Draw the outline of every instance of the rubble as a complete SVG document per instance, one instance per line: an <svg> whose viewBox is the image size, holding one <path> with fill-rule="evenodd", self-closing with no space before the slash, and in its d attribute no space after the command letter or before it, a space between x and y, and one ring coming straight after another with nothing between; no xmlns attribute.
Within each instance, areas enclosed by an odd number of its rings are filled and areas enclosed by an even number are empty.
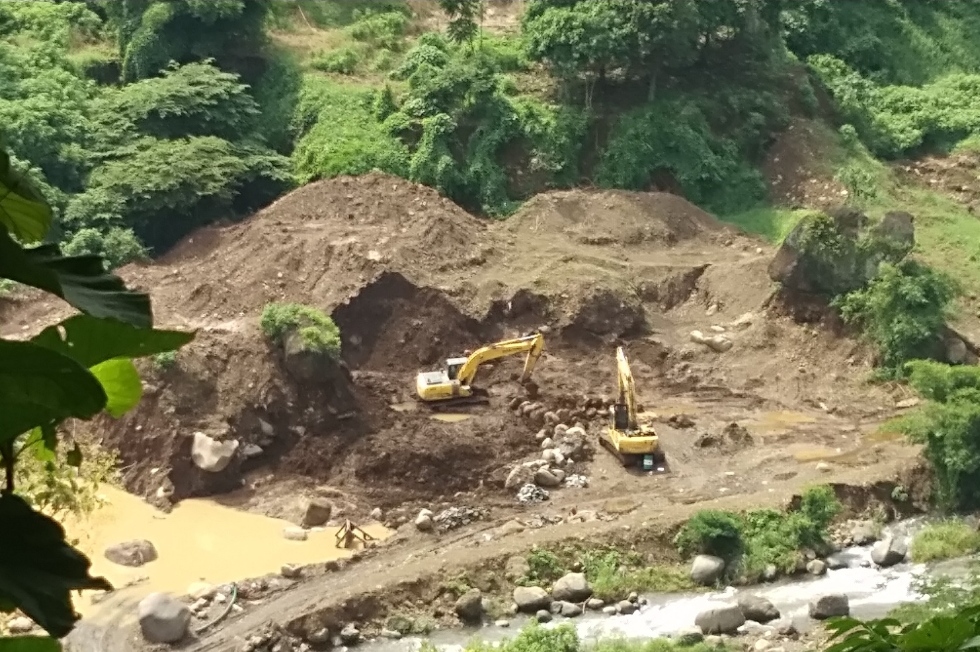
<svg viewBox="0 0 980 652"><path fill-rule="evenodd" d="M466 506L448 508L435 515L432 519L437 530L442 531L448 531L463 526L468 525L474 521L486 519L489 515L489 510L480 508L474 508Z"/></svg>
<svg viewBox="0 0 980 652"><path fill-rule="evenodd" d="M525 484L518 492L517 497L517 501L522 504L533 504L542 502L549 500L550 496L549 492L533 484Z"/></svg>

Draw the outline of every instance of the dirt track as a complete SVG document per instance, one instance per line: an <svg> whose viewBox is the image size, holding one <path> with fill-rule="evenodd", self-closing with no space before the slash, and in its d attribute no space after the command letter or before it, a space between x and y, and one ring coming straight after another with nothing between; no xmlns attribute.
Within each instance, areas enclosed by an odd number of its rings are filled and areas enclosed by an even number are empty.
<svg viewBox="0 0 980 652"><path fill-rule="evenodd" d="M869 480L910 459L911 450L873 432L903 396L866 384L867 353L830 323L801 324L781 315L766 269L772 248L721 223L677 196L654 193L567 191L538 196L506 222L480 222L434 192L399 179L374 174L315 183L298 190L242 224L199 231L154 265L125 267L121 273L132 285L151 290L160 325L200 329L197 340L179 354L176 368L161 370L145 365L146 397L138 409L118 422L106 422L105 442L120 451L127 489L157 500L229 492L242 508L293 518L304 495L331 495L340 514L360 519L379 506L393 527L408 522L418 507L472 506L490 509L490 523L521 518L530 529L499 543L432 543L407 526L409 541L361 567L342 593L323 597L323 585L312 581L201 640L201 649L230 649L230 638L269 617L290 618L315 597L333 602L385 583L438 571L439 558L403 564L399 551L452 550L453 564L467 564L542 540L617 530L611 523L568 524L569 512L590 504L609 516L623 500L646 504L622 523L674 518L701 503L726 496L740 504L783 499L799 485L853 475ZM611 394L615 387L613 350L623 343L631 357L642 403L660 428L671 472L658 478L630 475L601 450L568 468L589 478L589 487L553 490L551 500L535 508L520 507L503 484L514 463L541 456L533 425L507 407L522 392L512 378L521 361L511 359L480 373L479 382L491 391L492 402L453 422L439 421L412 407L413 374L467 348L545 326L547 351L534 373L545 406ZM294 381L258 329L259 313L269 301L298 301L330 311L343 332L343 353L352 375L317 387ZM189 462L190 435L197 430L261 447L261 456L236 461L222 474L203 474ZM62 306L24 298L0 306L5 334L32 332L64 314ZM721 354L690 340L692 330L724 334L734 345ZM593 439L605 420L594 412L580 417ZM745 429L749 438L725 439L729 427ZM561 524L537 529L543 516Z"/></svg>

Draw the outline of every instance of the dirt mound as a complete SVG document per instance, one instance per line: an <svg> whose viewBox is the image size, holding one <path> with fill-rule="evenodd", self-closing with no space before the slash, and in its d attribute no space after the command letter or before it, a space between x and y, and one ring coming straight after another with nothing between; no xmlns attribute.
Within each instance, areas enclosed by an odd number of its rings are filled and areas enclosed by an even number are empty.
<svg viewBox="0 0 980 652"><path fill-rule="evenodd" d="M768 185L770 200L777 204L795 208L825 209L839 204L847 198L847 192L843 185L834 179L834 172L826 163L833 159L833 136L824 133L827 127L812 121L797 118L785 131L778 135L767 153L762 169Z"/></svg>
<svg viewBox="0 0 980 652"><path fill-rule="evenodd" d="M638 245L646 243L669 245L723 231L726 227L712 216L677 195L659 192L644 193L612 190L600 191L571 190L542 194L533 198L505 223L508 231L523 236L546 238L559 236L582 245Z"/></svg>

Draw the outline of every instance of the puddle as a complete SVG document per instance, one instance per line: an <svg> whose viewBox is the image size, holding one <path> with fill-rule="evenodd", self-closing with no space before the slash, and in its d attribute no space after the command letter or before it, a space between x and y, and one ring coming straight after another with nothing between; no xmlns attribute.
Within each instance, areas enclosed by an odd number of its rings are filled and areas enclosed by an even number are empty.
<svg viewBox="0 0 980 652"><path fill-rule="evenodd" d="M431 419L438 421L449 423L457 423L472 418L473 415L464 413L439 413L431 416Z"/></svg>
<svg viewBox="0 0 980 652"><path fill-rule="evenodd" d="M796 426L816 423L816 418L799 412L789 411L771 411L762 413L746 422L751 425L750 430L753 435L757 434L761 436L783 434Z"/></svg>
<svg viewBox="0 0 980 652"><path fill-rule="evenodd" d="M183 500L169 515L160 512L138 498L121 490L106 486L99 491L109 502L81 522L69 519L65 526L69 538L79 538L78 547L92 559L92 575L105 576L117 589L137 581L126 593L140 596L157 591L184 594L192 583L201 581L216 585L277 572L284 563L308 564L346 557L354 551L335 548L335 527L310 532L307 542L287 541L282 533L288 522L236 510L205 499ZM128 568L111 563L102 556L107 546L134 539L148 539L158 550L158 559L139 568ZM76 602L76 608L85 616L97 608L84 593ZM362 525L363 529L379 540L391 534L382 525Z"/></svg>

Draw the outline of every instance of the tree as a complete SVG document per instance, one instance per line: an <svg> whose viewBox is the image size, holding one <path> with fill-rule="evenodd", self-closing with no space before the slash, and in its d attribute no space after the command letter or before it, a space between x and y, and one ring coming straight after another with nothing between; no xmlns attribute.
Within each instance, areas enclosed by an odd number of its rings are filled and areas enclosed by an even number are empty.
<svg viewBox="0 0 980 652"><path fill-rule="evenodd" d="M439 6L449 18L448 31L449 39L458 44L471 43L481 30L485 12L485 0L438 0Z"/></svg>
<svg viewBox="0 0 980 652"><path fill-rule="evenodd" d="M46 236L52 221L52 210L26 179L12 168L5 148L0 144L0 276L56 295L81 312L23 342L0 338L0 454L5 478L0 500L0 611L21 610L56 639L68 634L79 617L72 607L71 590L112 590L106 579L90 576L90 559L66 542L64 529L54 520L33 509L15 490L16 461L26 454L53 462L59 439L58 426L67 419L89 420L103 412L118 417L139 403L143 386L131 359L177 349L193 339L193 334L153 329L149 295L128 290L120 278L106 272L102 260L95 255L64 257L56 244L36 244ZM47 638L4 639L4 644L16 644L18 650L58 650L57 642ZM68 454L69 463L78 466L81 454L77 447Z"/></svg>

